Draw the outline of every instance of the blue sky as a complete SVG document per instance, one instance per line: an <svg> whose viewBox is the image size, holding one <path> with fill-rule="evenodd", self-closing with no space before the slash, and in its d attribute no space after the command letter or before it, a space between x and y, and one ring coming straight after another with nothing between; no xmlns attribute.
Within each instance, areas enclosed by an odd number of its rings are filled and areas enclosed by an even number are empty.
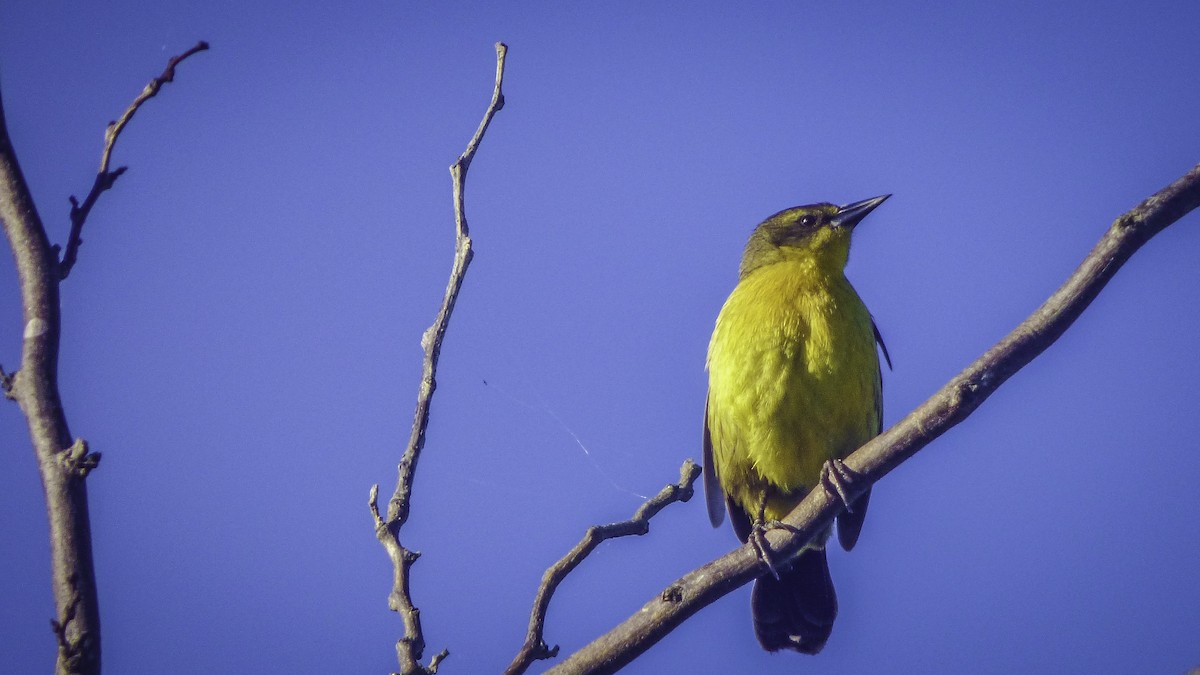
<svg viewBox="0 0 1200 675"><path fill-rule="evenodd" d="M750 229L764 217L793 204L895 195L859 228L847 273L878 320L896 368L885 376L885 421L895 422L1024 318L1069 274L1113 218L1200 162L1200 89L1194 82L1200 4L1180 3L865 3L441 5L403 3L5 3L0 8L0 81L10 130L53 240L66 238L68 195L86 193L99 159L103 130L171 56L205 38L213 50L192 58L124 134L113 161L131 168L92 212L78 264L63 289L62 390L72 429L105 457L89 480L108 673L382 673L394 668L400 620L385 609L391 574L365 505L372 482L390 492L417 391L421 333L431 322L451 264L453 231L448 168L475 129L492 90L495 40L510 44L506 99L470 171L466 200L477 251L449 331L406 543L424 552L412 579L431 650L451 649L443 673L498 672L519 648L539 575L592 524L627 518L699 451L706 344ZM830 555L842 613L821 656L762 654L752 637L746 587L703 611L631 666L629 672L1180 672L1198 664L1200 524L1200 396L1196 394L1200 223L1194 213L1147 244L1057 345L1007 383L979 412L878 484L859 547ZM662 512L648 537L605 543L561 588L550 611L547 640L571 652L634 611L679 575L734 547L732 531L710 529L700 499ZM44 672L54 657L44 507L22 417L12 404L0 408L0 644L14 672ZM0 257L0 364L19 361L20 308L11 261Z"/></svg>

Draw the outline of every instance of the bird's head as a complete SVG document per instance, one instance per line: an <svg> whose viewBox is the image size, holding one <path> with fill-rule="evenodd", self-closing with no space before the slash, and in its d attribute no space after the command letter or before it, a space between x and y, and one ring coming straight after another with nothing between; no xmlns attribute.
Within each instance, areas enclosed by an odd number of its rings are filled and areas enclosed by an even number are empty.
<svg viewBox="0 0 1200 675"><path fill-rule="evenodd" d="M861 220L891 195L884 195L842 206L826 203L793 207L776 213L757 226L747 244L738 274L742 279L755 270L774 263L789 260L798 260L809 262L822 268L839 271L844 268L848 258L852 230Z"/></svg>

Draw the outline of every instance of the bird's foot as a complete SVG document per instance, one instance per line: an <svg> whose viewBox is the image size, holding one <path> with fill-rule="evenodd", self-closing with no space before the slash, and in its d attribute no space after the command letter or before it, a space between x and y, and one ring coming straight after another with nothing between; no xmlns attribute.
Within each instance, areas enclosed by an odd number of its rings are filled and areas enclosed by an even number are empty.
<svg viewBox="0 0 1200 675"><path fill-rule="evenodd" d="M781 529L791 532L797 532L797 529L779 520L764 521L760 515L759 519L754 520L748 540L755 549L757 556L766 566L771 574L776 580L780 580L780 570L773 558L769 543L764 535L769 531L775 529Z"/></svg>
<svg viewBox="0 0 1200 675"><path fill-rule="evenodd" d="M823 464L820 475L820 483L825 489L841 501L847 512L853 513L852 502L849 496L848 484L851 484L861 476L852 470L840 459L832 459Z"/></svg>

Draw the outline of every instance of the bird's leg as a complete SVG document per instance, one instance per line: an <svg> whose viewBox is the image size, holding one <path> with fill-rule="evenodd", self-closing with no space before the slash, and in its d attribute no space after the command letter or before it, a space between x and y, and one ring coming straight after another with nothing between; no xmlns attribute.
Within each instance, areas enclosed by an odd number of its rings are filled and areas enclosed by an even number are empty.
<svg viewBox="0 0 1200 675"><path fill-rule="evenodd" d="M776 580L780 580L780 575L772 559L768 542L765 537L765 533L770 527L765 522L765 510L767 497L764 491L748 538L756 550L757 556L765 564L772 575Z"/></svg>
<svg viewBox="0 0 1200 675"><path fill-rule="evenodd" d="M848 468L843 461L837 458L826 461L822 466L820 477L820 483L826 490L838 498L843 504L847 512L854 513L848 493L848 484L854 482L860 475Z"/></svg>
<svg viewBox="0 0 1200 675"><path fill-rule="evenodd" d="M780 579L779 569L774 561L769 545L764 534L771 529L783 529L795 532L796 529L778 520L766 521L765 512L767 498L765 490L758 507L748 540L754 547L760 560L765 564L772 575L776 580Z"/></svg>

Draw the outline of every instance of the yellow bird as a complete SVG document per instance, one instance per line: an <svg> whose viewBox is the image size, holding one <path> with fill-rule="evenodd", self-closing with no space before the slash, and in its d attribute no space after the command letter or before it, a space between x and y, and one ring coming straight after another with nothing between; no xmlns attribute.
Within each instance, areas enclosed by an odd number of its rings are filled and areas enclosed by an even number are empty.
<svg viewBox="0 0 1200 675"><path fill-rule="evenodd" d="M784 517L821 481L826 462L843 458L882 431L881 375L876 343L891 363L872 317L844 273L854 227L890 194L842 206L825 203L790 208L775 214L756 227L747 244L740 265L738 283L720 311L707 355L709 382L704 431L705 485L709 517L714 527L720 526L727 508L738 537L745 542L755 528ZM756 581L752 594L752 613L758 641L770 652L785 648L816 655L827 642L838 609L825 552L828 529L800 554L779 567L778 577L765 576ZM859 538L870 493L861 495L836 519L841 547L849 551Z"/></svg>

